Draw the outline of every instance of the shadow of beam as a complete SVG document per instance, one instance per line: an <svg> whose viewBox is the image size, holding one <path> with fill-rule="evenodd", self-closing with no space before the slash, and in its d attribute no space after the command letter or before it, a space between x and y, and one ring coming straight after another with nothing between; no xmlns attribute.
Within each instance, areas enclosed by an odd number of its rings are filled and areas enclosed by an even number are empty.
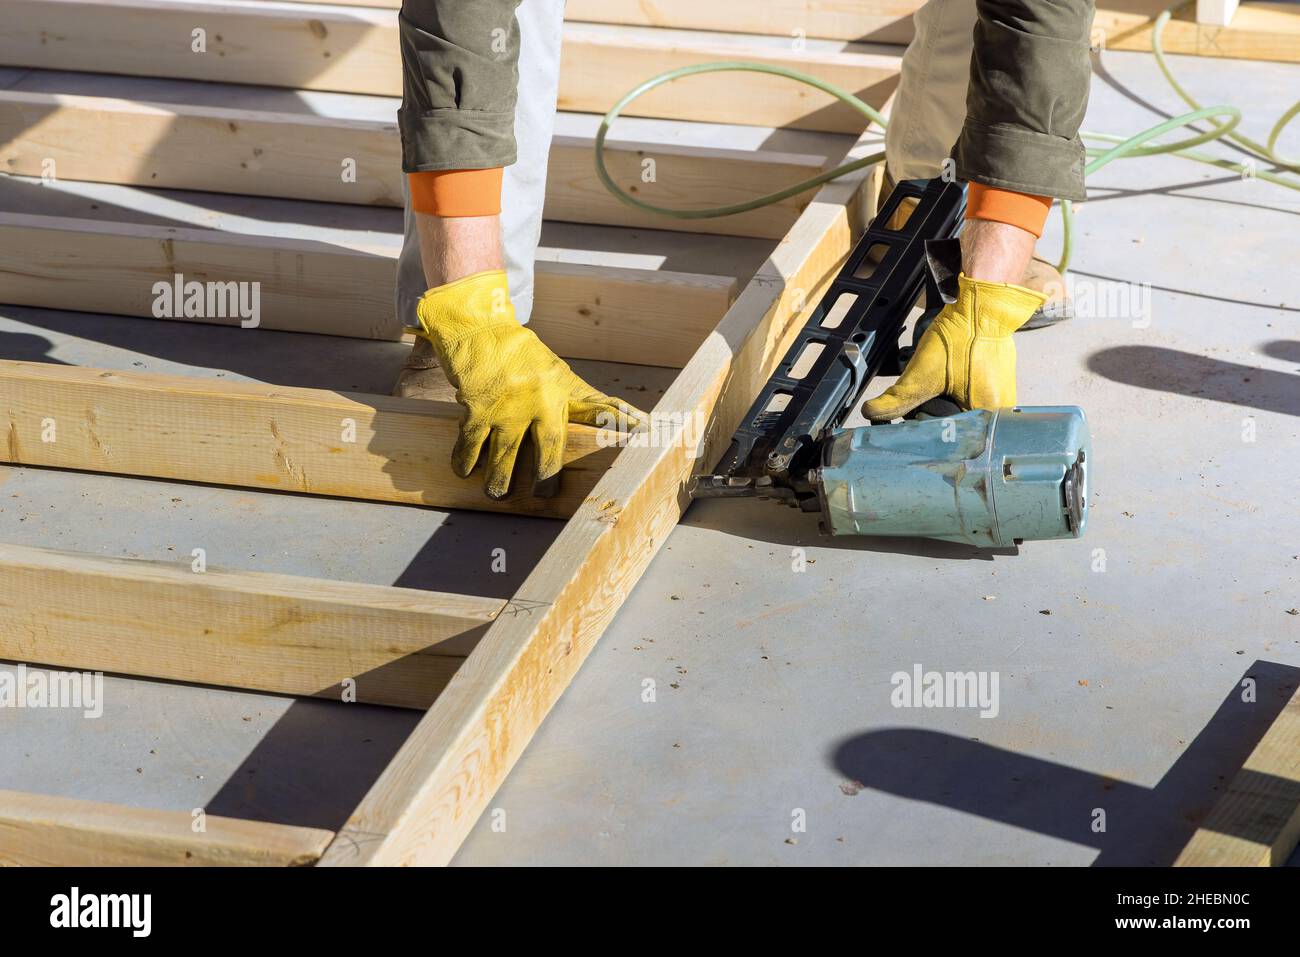
<svg viewBox="0 0 1300 957"><path fill-rule="evenodd" d="M1300 416L1300 375L1250 366L1162 347L1133 345L1107 348L1090 355L1086 364L1091 372L1124 385L1234 404L1258 410ZM1286 344L1273 343L1269 348L1284 349Z"/></svg>
<svg viewBox="0 0 1300 957"><path fill-rule="evenodd" d="M1021 754L946 733L898 728L862 733L838 743L831 756L832 763L845 777L892 795L937 805L1096 849L1095 866L1137 865L1160 866L1171 864L1300 684L1300 668L1257 660L1223 701L1212 718L1154 788L1128 783L1101 774ZM1254 700L1246 701L1241 685L1253 678ZM1104 812L1105 831L1093 830L1099 809ZM1251 836L1245 824L1239 837Z"/></svg>

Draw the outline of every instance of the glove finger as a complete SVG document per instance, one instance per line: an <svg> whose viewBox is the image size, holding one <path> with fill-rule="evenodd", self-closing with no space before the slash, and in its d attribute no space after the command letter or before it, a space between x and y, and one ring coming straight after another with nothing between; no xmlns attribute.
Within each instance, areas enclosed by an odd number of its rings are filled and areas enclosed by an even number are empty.
<svg viewBox="0 0 1300 957"><path fill-rule="evenodd" d="M941 394L941 390L910 391L902 384L901 380L880 395L865 402L862 408L864 416L875 422L888 422L901 417Z"/></svg>
<svg viewBox="0 0 1300 957"><path fill-rule="evenodd" d="M536 466L535 481L539 483L559 473L563 465L567 436L567 425L562 409L557 408L546 413L532 423L530 430L536 452Z"/></svg>
<svg viewBox="0 0 1300 957"><path fill-rule="evenodd" d="M492 430L489 445L487 467L488 472L485 487L486 494L492 499L503 499L509 493L513 471L519 449L527 430L523 427L499 425Z"/></svg>
<svg viewBox="0 0 1300 957"><path fill-rule="evenodd" d="M593 391L591 395L570 401L568 414L570 421L623 432L634 431L649 421L649 415L622 400Z"/></svg>
<svg viewBox="0 0 1300 957"><path fill-rule="evenodd" d="M490 421L486 416L479 416L470 411L460 426L459 434L451 455L451 463L454 474L462 478L468 477L477 463L482 447L488 439L491 430Z"/></svg>
<svg viewBox="0 0 1300 957"><path fill-rule="evenodd" d="M905 415L926 402L942 394L946 386L946 348L941 340L931 332L927 331L912 359L897 381L882 394L865 402L862 408L863 413L869 420L887 422Z"/></svg>

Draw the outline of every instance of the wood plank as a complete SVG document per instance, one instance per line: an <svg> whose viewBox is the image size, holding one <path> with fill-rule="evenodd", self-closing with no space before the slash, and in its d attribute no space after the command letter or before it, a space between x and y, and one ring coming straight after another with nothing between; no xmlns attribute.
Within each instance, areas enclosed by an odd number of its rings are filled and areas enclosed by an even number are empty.
<svg viewBox="0 0 1300 957"><path fill-rule="evenodd" d="M402 95L396 11L356 7L302 6L282 3L242 4L188 0L7 0L8 27L0 37L0 62L10 65L255 84L395 96ZM789 50L724 35L592 25L565 26L559 96L560 109L605 112L622 94L653 74L682 65L728 59L747 59L786 65L837 83L880 106L897 85L898 56L862 50ZM856 133L865 125L857 114L820 92L776 77L721 74L668 85L632 105L628 114ZM206 52L194 53L192 30L205 30Z"/></svg>
<svg viewBox="0 0 1300 957"><path fill-rule="evenodd" d="M390 340L401 338L403 329L392 308L396 261L393 249L356 249L320 241L226 233L215 230L0 212L0 298L12 304L153 317L156 282L173 283L175 274L198 281L260 282L260 328ZM536 263L534 311L530 326L562 357L677 367L684 364L734 299L734 278L541 260ZM239 317L180 320L239 325Z"/></svg>
<svg viewBox="0 0 1300 957"><path fill-rule="evenodd" d="M797 43L801 37L905 45L914 37L912 15L925 0L770 0L761 4L742 0L711 0L707 4L688 0L567 0L565 18L576 21L787 36ZM1294 2L1262 2L1230 0L1197 0L1196 11L1185 11L1173 19L1165 33L1164 46L1168 53L1300 62L1300 13ZM1094 22L1106 36L1109 49L1150 51L1150 25L1170 0L1100 0ZM400 5L400 0L348 0L373 6Z"/></svg>
<svg viewBox="0 0 1300 957"><path fill-rule="evenodd" d="M161 478L302 493L554 517L572 515L616 457L613 437L586 426L571 425L558 492L552 499L535 498L527 481L520 482L506 499L493 502L482 493L482 465L466 480L452 474L449 463L461 410L453 403L197 378L85 369L52 364L0 360L0 427L6 432L0 460L10 463Z"/></svg>
<svg viewBox="0 0 1300 957"><path fill-rule="evenodd" d="M567 0L565 14L569 20L683 29L729 31L790 37L794 41L803 38L820 38L906 45L913 37L912 15L925 0L765 0L761 3L745 0ZM367 5L400 4L400 0L366 0Z"/></svg>
<svg viewBox="0 0 1300 957"><path fill-rule="evenodd" d="M1163 47L1166 53L1290 62L1300 62L1300 9L1293 3L1246 2L1239 6L1229 26L1196 23L1194 8L1188 7L1176 14L1167 25L1162 36ZM1168 5L1167 0L1105 0L1099 6L1094 21L1094 33L1102 32L1108 49L1150 51L1152 26L1157 15Z"/></svg>
<svg viewBox="0 0 1300 957"><path fill-rule="evenodd" d="M784 36L820 38L896 44L907 44L913 36L911 16L924 0L766 0L762 4L746 0L632 0L566 0L565 20L573 21ZM336 0L343 5L398 9L402 0ZM290 0L290 2L311 2L315 0Z"/></svg>
<svg viewBox="0 0 1300 957"><path fill-rule="evenodd" d="M402 207L400 139L395 123L290 113L131 101L106 97L0 90L0 168L19 175L354 204ZM617 184L646 201L671 208L729 205L773 192L815 175L826 166L826 157L782 152L720 149L664 144L609 142L606 165ZM677 220L631 208L612 196L595 176L593 139L561 136L552 139L544 214L551 220L779 239L789 229L811 192L762 209L712 220ZM653 182L643 178L646 159L652 160Z"/></svg>
<svg viewBox="0 0 1300 957"><path fill-rule="evenodd" d="M786 36L796 43L803 37L905 45L914 37L912 16L924 0L767 0L762 4L744 0L710 0L706 4L689 0L567 0L566 20L640 26ZM1167 52L1194 55L1300 62L1300 13L1293 2L1262 2L1231 0L1197 0L1195 12L1186 11L1172 22L1164 37ZM1095 22L1107 36L1107 46L1113 49L1150 51L1150 24L1170 0L1101 0ZM400 8L400 0L342 0L347 5L386 8Z"/></svg>
<svg viewBox="0 0 1300 957"><path fill-rule="evenodd" d="M656 412L689 426L699 416L708 423L693 440L684 427L652 446L627 448L593 491L516 594L516 600L535 609L532 615L498 619L381 775L322 858L322 866L446 864L689 504L684 488L692 473L716 460L752 400L831 281L865 221L865 184L879 178L864 171L823 189L661 400ZM867 152L861 142L854 154Z"/></svg>
<svg viewBox="0 0 1300 957"><path fill-rule="evenodd" d="M900 56L878 52L776 49L767 44L753 45L742 36L592 25L567 24L565 34L559 100L560 110L604 113L632 87L656 74L689 65L728 60L744 60L791 68L832 82L879 109L897 86ZM780 77L759 74L715 73L669 83L642 96L624 112L631 115L860 134L867 122L855 111L818 90Z"/></svg>
<svg viewBox="0 0 1300 957"><path fill-rule="evenodd" d="M507 603L502 600L265 573L194 569L187 551L183 563L144 561L0 544L0 658L80 671L102 671L303 696L324 696L343 701L345 688L357 702L427 709L489 624Z"/></svg>
<svg viewBox="0 0 1300 957"><path fill-rule="evenodd" d="M0 866L309 866L317 860L333 834L326 830L205 815L203 832L195 833L192 812L145 809L53 796L0 790Z"/></svg>
<svg viewBox="0 0 1300 957"><path fill-rule="evenodd" d="M751 151L656 143L614 142L606 152L606 167L618 187L645 202L671 209L696 209L731 205L764 196L815 176L828 166L825 157L763 150ZM767 207L729 216L698 220L677 219L629 207L610 194L594 173L594 141L574 137L553 138L548 173L545 218L552 220L779 239L786 234L815 190L810 190Z"/></svg>
<svg viewBox="0 0 1300 957"><path fill-rule="evenodd" d="M1279 866L1284 865L1300 841L1300 690L1297 690L1261 739L1227 789L1176 860L1175 866Z"/></svg>

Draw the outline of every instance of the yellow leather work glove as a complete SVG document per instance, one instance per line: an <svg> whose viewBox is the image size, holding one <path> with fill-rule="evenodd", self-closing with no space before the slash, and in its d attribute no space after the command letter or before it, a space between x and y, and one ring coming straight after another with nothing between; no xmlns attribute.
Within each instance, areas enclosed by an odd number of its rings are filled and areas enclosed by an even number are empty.
<svg viewBox="0 0 1300 957"><path fill-rule="evenodd" d="M944 394L964 410L1004 408L1016 405L1016 349L1011 337L1047 298L1022 286L974 280L960 274L956 301L946 305L923 335L904 372L892 387L863 405L863 415L874 421L892 421L934 398Z"/></svg>
<svg viewBox="0 0 1300 957"><path fill-rule="evenodd" d="M418 303L417 317L465 411L450 463L457 476L468 477L478 461L484 444L488 444L485 490L490 498L507 496L518 451L525 435L531 434L537 451L536 482L558 474L563 464L568 421L631 431L646 419L645 415L623 401L601 393L583 381L532 332L516 320L504 270L478 273L427 291Z"/></svg>

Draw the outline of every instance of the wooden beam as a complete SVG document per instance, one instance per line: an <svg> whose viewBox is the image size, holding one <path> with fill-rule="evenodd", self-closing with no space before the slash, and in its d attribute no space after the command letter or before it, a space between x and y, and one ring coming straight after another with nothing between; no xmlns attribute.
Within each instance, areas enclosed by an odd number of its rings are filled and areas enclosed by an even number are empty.
<svg viewBox="0 0 1300 957"><path fill-rule="evenodd" d="M1237 9L1228 26L1197 23L1195 7L1185 8L1172 17L1161 36L1165 53L1290 62L1300 62L1300 12L1294 3L1245 2ZM1095 15L1093 33L1104 35L1106 49L1150 52L1153 23L1158 14L1169 5L1167 0L1102 0Z"/></svg>
<svg viewBox="0 0 1300 957"><path fill-rule="evenodd" d="M616 141L606 152L606 167L618 187L645 202L671 209L695 209L736 204L772 193L819 174L827 165L824 157L794 153L724 149L668 144ZM555 137L552 142L548 173L545 218L552 220L778 239L786 234L814 191L810 190L769 206L725 217L694 220L673 218L628 207L607 191L595 174L593 141L572 137Z"/></svg>
<svg viewBox="0 0 1300 957"><path fill-rule="evenodd" d="M925 0L766 0L762 4L746 0L652 0L567 0L564 17L570 21L771 35L799 38L820 38L905 45L912 39L912 15ZM335 0L344 6L400 9L401 0ZM290 0L290 2L311 2L315 0Z"/></svg>
<svg viewBox="0 0 1300 957"><path fill-rule="evenodd" d="M796 41L802 38L820 38L906 45L913 38L912 15L925 0L766 0L758 4L750 0L650 0L566 0L565 16L569 20L668 28L719 31L784 36ZM365 0L367 6L400 5L400 0Z"/></svg>
<svg viewBox="0 0 1300 957"><path fill-rule="evenodd" d="M236 234L216 230L0 212L0 297L12 304L153 317L156 282L173 283L175 274L203 282L260 282L260 328L392 340L402 337L402 327L394 313L395 251L355 249L320 241ZM736 284L734 278L616 267L537 261L532 329L563 357L675 367L683 365L730 305ZM183 320L239 325L238 317Z"/></svg>
<svg viewBox="0 0 1300 957"><path fill-rule="evenodd" d="M688 65L728 60L744 60L791 68L832 82L879 109L897 86L901 58L894 53L865 52L872 48L839 50L800 50L752 44L744 36L568 23L566 27L559 97L560 110L605 113L628 90L654 75ZM867 124L862 116L825 93L781 77L757 74L715 73L669 83L642 96L623 112L631 115L860 134Z"/></svg>
<svg viewBox="0 0 1300 957"><path fill-rule="evenodd" d="M912 39L912 15L925 0L766 0L762 4L746 0L653 0L567 0L564 17L569 21L787 36L793 38L820 38L906 45ZM400 9L401 0L335 0L344 6ZM289 0L289 2L315 2L311 0Z"/></svg>
<svg viewBox="0 0 1300 957"><path fill-rule="evenodd" d="M68 94L0 91L0 169L20 175L366 205L402 207L400 139L394 122L138 101ZM826 166L826 157L793 153L708 148L666 144L609 142L605 164L618 185L645 200L669 208L729 205L773 192L817 174ZM711 220L677 220L631 208L612 196L595 176L592 139L560 136L551 141L544 215L551 220L779 239L790 228L811 191L759 210Z"/></svg>
<svg viewBox="0 0 1300 957"><path fill-rule="evenodd" d="M912 16L924 0L767 0L761 4L745 0L652 0L567 0L566 20L654 27L788 36L796 42L805 37L887 44L909 44L914 36ZM1268 3L1255 0L1197 0L1196 8L1174 20L1165 34L1166 52L1210 56L1300 62L1300 27L1294 0ZM1105 32L1116 31L1106 44L1112 49L1150 50L1150 24L1170 0L1103 0L1098 4L1097 23ZM342 0L343 5L398 9L401 0ZM1245 10L1245 19L1236 16Z"/></svg>
<svg viewBox="0 0 1300 957"><path fill-rule="evenodd" d="M536 609L530 617L499 617L379 778L324 855L321 865L339 866L447 863L676 523L689 501L684 487L692 473L717 459L750 403L833 278L865 221L867 171L824 187L661 400L656 412L684 424L653 447L627 448L569 522L516 594L516 600ZM698 416L707 423L696 440L687 431ZM867 151L860 141L855 156Z"/></svg>
<svg viewBox="0 0 1300 957"><path fill-rule="evenodd" d="M502 600L263 573L194 569L188 547L182 564L119 559L0 543L0 658L81 671L100 671L304 696L317 695L399 707L427 708L504 604Z"/></svg>
<svg viewBox="0 0 1300 957"><path fill-rule="evenodd" d="M1300 690L1297 690L1260 741L1207 818L1202 823L1175 862L1175 866L1280 866L1286 863L1300 840Z"/></svg>
<svg viewBox="0 0 1300 957"><path fill-rule="evenodd" d="M0 36L0 61L10 65L255 84L395 96L402 95L396 11L358 7L233 4L187 0L7 0L7 28ZM747 59L786 65L837 83L880 106L896 86L899 57L862 49L800 51L726 36L569 23L564 31L559 108L603 113L625 92L653 74L676 66L719 60ZM825 94L777 77L722 74L702 77L656 90L629 108L628 114L856 133L865 126L860 116ZM205 52L195 52L195 31L201 29Z"/></svg>
<svg viewBox="0 0 1300 957"><path fill-rule="evenodd" d="M6 790L0 792L0 866L307 866L315 862L333 835L327 830L205 815L203 832L195 833L195 817L190 811L162 811Z"/></svg>
<svg viewBox="0 0 1300 957"><path fill-rule="evenodd" d="M109 371L30 362L0 361L0 427L6 434L0 453L4 462L313 494L564 518L574 512L619 452L593 427L570 425L564 468L555 498L535 498L527 481L517 481L515 490L503 501L488 500L482 491L482 466L466 480L456 477L448 466L461 412L456 403L346 393L199 378Z"/></svg>

